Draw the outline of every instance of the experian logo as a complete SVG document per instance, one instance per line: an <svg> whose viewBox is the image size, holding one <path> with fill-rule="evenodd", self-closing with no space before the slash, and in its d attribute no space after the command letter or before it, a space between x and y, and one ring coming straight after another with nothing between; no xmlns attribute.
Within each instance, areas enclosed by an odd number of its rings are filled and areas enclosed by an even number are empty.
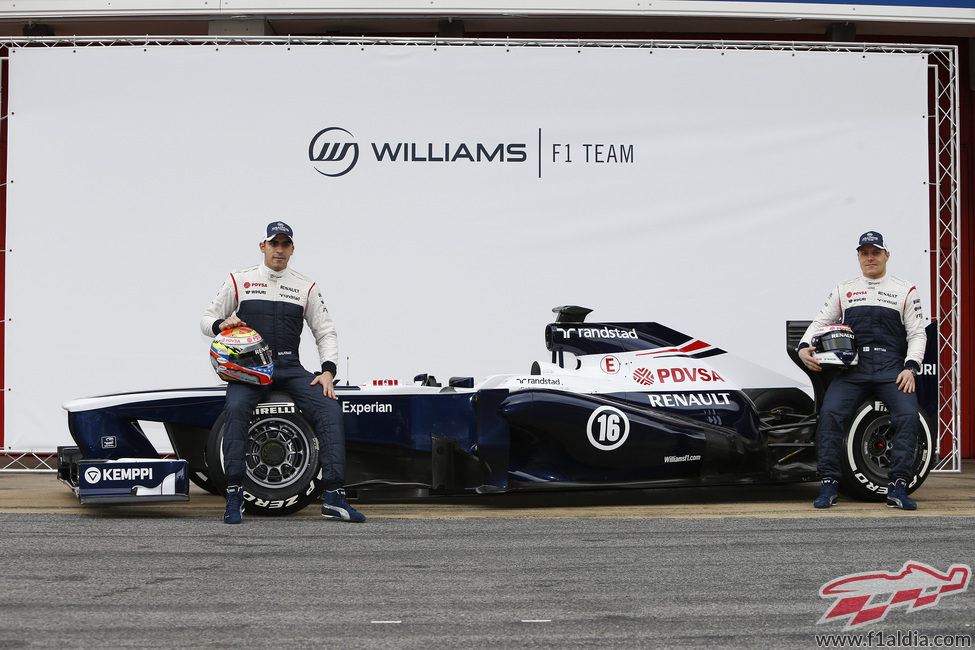
<svg viewBox="0 0 975 650"><path fill-rule="evenodd" d="M337 177L346 174L356 165L359 155L358 143L354 141L351 133L341 127L328 127L320 131L314 136L309 144L308 156L315 170L320 174L331 177Z"/></svg>

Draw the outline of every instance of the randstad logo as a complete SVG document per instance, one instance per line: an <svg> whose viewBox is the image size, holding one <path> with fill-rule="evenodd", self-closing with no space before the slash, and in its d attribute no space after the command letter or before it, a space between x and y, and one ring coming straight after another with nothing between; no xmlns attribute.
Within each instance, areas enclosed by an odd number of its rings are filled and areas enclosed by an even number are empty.
<svg viewBox="0 0 975 650"><path fill-rule="evenodd" d="M313 164L313 168L319 173L325 176L336 177L346 174L356 165L359 155L359 147L351 133L341 127L328 127L318 132L310 141L308 153L309 159Z"/></svg>

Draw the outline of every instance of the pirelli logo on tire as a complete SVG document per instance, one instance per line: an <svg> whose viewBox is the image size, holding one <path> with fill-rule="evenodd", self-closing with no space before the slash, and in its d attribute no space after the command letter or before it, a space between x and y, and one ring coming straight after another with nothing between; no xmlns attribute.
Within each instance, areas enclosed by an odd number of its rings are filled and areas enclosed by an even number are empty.
<svg viewBox="0 0 975 650"><path fill-rule="evenodd" d="M253 416L256 417L271 415L294 414L297 412L297 407L292 403L261 403L253 410Z"/></svg>

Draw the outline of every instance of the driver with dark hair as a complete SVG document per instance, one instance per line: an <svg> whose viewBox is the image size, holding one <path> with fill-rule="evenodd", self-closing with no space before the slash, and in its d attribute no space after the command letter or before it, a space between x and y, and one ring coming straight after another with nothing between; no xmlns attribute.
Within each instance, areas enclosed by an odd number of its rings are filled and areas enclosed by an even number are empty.
<svg viewBox="0 0 975 650"><path fill-rule="evenodd" d="M325 492L322 516L328 519L355 522L365 521L365 517L348 504L344 490L345 450L343 416L333 386L338 356L336 331L317 284L287 266L294 251L293 230L278 220L267 225L266 237L259 245L265 259L262 264L231 273L204 314L200 326L205 335L214 336L229 328L246 326L258 332L271 349L274 363L271 385L265 386L235 381L227 382L223 449L227 489L227 507L224 516L225 523L241 523L243 508L244 459L251 413L268 389L277 388L290 394L304 415L311 420L318 440ZM300 336L306 322L317 344L322 371L313 375L300 365L298 351Z"/></svg>
<svg viewBox="0 0 975 650"><path fill-rule="evenodd" d="M841 322L852 329L857 347L858 364L840 373L828 386L821 411L817 435L818 469L822 483L820 493L813 506L827 509L836 502L842 462L844 433L855 408L869 395L874 395L884 403L890 413L893 431L888 476L887 506L909 510L916 510L916 504L907 494L908 481L912 480L918 422L918 404L915 392L915 377L920 371L926 344L925 325L920 298L914 285L887 274L886 267L890 254L880 233L871 231L861 235L857 249L862 276L840 283L829 296L816 318L806 331L799 345L798 354L805 366L816 373L822 370L811 343L813 333L823 326Z"/></svg>

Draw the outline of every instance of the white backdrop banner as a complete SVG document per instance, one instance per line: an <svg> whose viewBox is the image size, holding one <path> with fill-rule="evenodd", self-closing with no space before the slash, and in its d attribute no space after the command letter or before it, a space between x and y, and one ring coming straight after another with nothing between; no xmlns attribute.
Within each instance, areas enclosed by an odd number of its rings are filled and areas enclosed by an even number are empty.
<svg viewBox="0 0 975 650"><path fill-rule="evenodd" d="M61 403L83 396L148 389L216 385L197 321L229 271L260 262L258 244L268 220L286 220L295 230L294 268L318 281L340 333L340 378L353 384L430 372L439 377L524 372L535 359L547 360L542 333L555 305L577 304L593 308L592 321L658 321L804 382L785 354L784 320L813 317L834 282L859 274L854 247L861 231L880 229L892 250L890 272L914 281L928 301L927 59L917 54L466 46L379 45L27 48L10 51L6 302L4 447L48 450L70 442ZM303 342L305 367L318 367L313 345Z"/></svg>

